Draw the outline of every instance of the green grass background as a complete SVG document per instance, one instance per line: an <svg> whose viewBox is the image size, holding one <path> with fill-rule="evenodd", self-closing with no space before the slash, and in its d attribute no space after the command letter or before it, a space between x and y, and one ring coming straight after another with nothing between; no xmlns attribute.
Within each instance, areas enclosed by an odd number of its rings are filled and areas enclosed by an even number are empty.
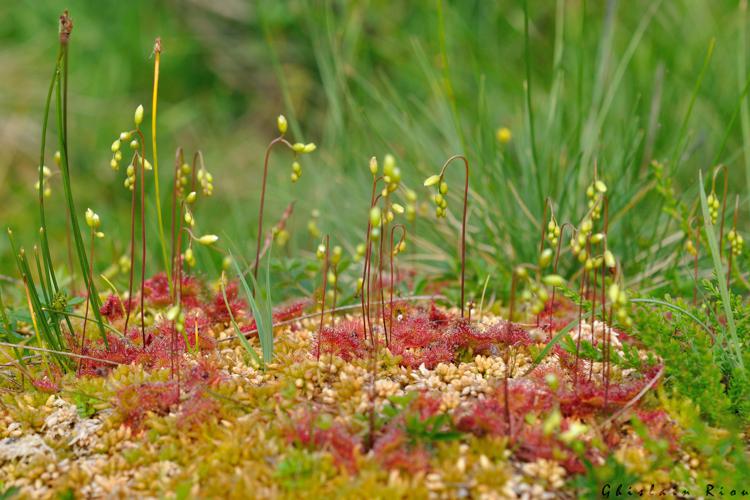
<svg viewBox="0 0 750 500"><path fill-rule="evenodd" d="M99 246L97 269L101 270L123 253L127 240L130 196L109 166L109 146L119 131L131 127L133 110L140 102L150 109L153 39L161 35L163 46L158 130L162 186L169 186L174 148L201 149L215 178L215 197L198 208L197 217L202 231L216 233L235 242L248 259L253 258L263 147L275 134L275 115L283 112L289 118L292 137L318 143L318 152L303 159L304 177L294 186L288 180L291 158L285 151L273 156L269 181L266 227L271 227L289 201L299 200L290 223L293 237L288 255L305 255L317 245L304 230L313 208L321 211L320 228L351 250L362 239L369 195L368 157L393 152L408 184L429 202L421 181L453 153L466 153L472 164L468 295L479 295L485 276L492 275L492 289L506 289L508 271L514 264L535 259L544 197L553 198L559 222L580 219L585 209L585 187L592 181L594 161L610 189L611 245L634 283L680 288L679 261L681 242L676 223L668 225L648 167L651 158L666 162L678 193L689 205L697 200L697 175L719 161L728 166L732 189L745 203L748 183L742 118L740 98L746 77L747 51L742 41L748 20L740 2L731 1L671 0L591 1L572 0L387 2L378 0L257 2L229 1L118 2L27 0L0 5L0 225L12 227L25 245L32 245L38 222L34 187L44 98L56 51L57 14L67 6L75 23L70 54L70 130L72 177L80 219L87 205L100 213L107 238ZM412 232L416 243L407 256L424 274L456 276L461 170L452 166L450 216L437 224L429 208ZM54 195L48 205L51 240L56 260L65 262L65 214L59 177L52 180ZM0 237L0 273L15 276L6 239ZM200 251L201 269L214 278L220 256ZM152 227L150 273L159 270L155 218ZM513 142L503 147L494 137L499 125L513 129ZM747 208L743 203L739 226L746 228Z"/></svg>

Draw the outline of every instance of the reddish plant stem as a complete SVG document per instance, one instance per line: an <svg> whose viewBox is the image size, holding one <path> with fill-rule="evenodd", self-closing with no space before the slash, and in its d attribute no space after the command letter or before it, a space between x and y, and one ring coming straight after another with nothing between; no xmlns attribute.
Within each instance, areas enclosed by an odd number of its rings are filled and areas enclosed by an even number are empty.
<svg viewBox="0 0 750 500"><path fill-rule="evenodd" d="M509 388L510 366L510 345L507 345L505 351L505 357L504 362L505 364L503 388L504 392L504 412L508 430L508 436L512 438L512 424L509 401ZM506 334L508 333L512 324L514 312L517 283L517 273L513 271L512 276L508 319L506 323ZM510 335L506 335L506 338L510 338Z"/></svg>
<svg viewBox="0 0 750 500"><path fill-rule="evenodd" d="M465 170L464 204L462 218L461 243L461 291L460 296L461 318L465 317L465 267L466 233L466 223L468 208L468 202L469 182L470 170L469 163L466 157L462 155L454 155L447 160L443 165L440 172L440 181L442 182L446 168L453 160L460 159L464 162Z"/></svg>
<svg viewBox="0 0 750 500"><path fill-rule="evenodd" d="M605 406L606 408L609 383L609 362L611 354L611 326L607 328L606 299L606 295L605 291L606 283L606 263L602 261L601 272L601 306L602 322L604 330L604 353L603 358L606 359L607 373L607 379L605 393ZM604 236L603 243L603 255L607 250L607 237L609 221L608 220L608 197L603 196L603 232ZM611 313L611 305L609 317L611 322L612 318ZM592 317L594 312L595 307L592 307ZM596 288L593 295L596 296ZM594 270L594 275L597 273Z"/></svg>
<svg viewBox="0 0 750 500"><path fill-rule="evenodd" d="M132 185L131 194L130 234L130 259L128 304L124 328L124 332L127 336L127 332L133 301L133 288L135 259L135 210L136 202L135 185ZM134 174L137 176L137 162L136 164L137 155L135 155L131 164L135 170ZM145 340L142 347L145 349Z"/></svg>
<svg viewBox="0 0 750 500"><path fill-rule="evenodd" d="M172 279L171 294L172 303L174 304L178 297L177 288L177 258L179 258L179 254L175 255L178 251L176 214L177 210L177 198L180 180L180 172L184 159L182 147L178 147L175 154L175 165L174 178L171 203L171 240L172 245L171 252L171 275ZM170 379L174 379L175 369L175 350L176 352L175 338L176 334L174 321L173 320L170 341Z"/></svg>
<svg viewBox="0 0 750 500"><path fill-rule="evenodd" d="M332 305L331 312L331 322L332 326L335 326L335 314L337 298L338 278L337 264L334 264L332 270L333 274L335 278L335 283L333 287Z"/></svg>
<svg viewBox="0 0 750 500"><path fill-rule="evenodd" d="M390 235L390 239L389 243L390 249L390 279L389 313L389 331L392 338L393 301L394 289L394 254L397 248L406 238L406 227L402 224L396 224L391 228ZM394 244L394 234L397 229L400 229L402 233L401 238L395 247ZM386 336L386 345L390 348L390 338Z"/></svg>
<svg viewBox="0 0 750 500"><path fill-rule="evenodd" d="M541 222L541 231L539 252L540 256L544 250L544 246L547 221L547 216L548 210L554 214L552 207L552 200L546 196L543 210L543 214ZM539 327L540 321L540 317L544 310L536 315L536 326ZM541 269L539 269L537 273L541 273ZM553 289L553 295L554 293L554 287Z"/></svg>
<svg viewBox="0 0 750 500"><path fill-rule="evenodd" d="M137 132L141 142L141 172L140 195L140 201L141 245L141 272L140 295L140 314L142 339L144 350L146 345L145 328L145 299L144 295L146 271L146 236L145 213L145 158L144 153L145 147L144 145L145 139L139 128Z"/></svg>
<svg viewBox="0 0 750 500"><path fill-rule="evenodd" d="M366 248L363 266L362 286L360 294L363 323L363 331L364 339L367 340L368 327L370 327L368 310L369 304L369 297L365 296L369 289L369 266L371 254L371 225L369 217L369 212L375 204L376 196L377 182L383 178L374 176L371 193L371 202L368 211L368 220L366 234Z"/></svg>
<svg viewBox="0 0 750 500"><path fill-rule="evenodd" d="M264 159L264 167L262 181L260 204L258 222L257 240L256 255L253 268L254 277L257 279L257 274L259 263L261 247L264 207L268 169L270 153L274 145L281 143L292 149L292 145L284 139L283 135L272 140L266 148Z"/></svg>
<svg viewBox="0 0 750 500"><path fill-rule="evenodd" d="M605 352L603 371L605 390L605 395L604 406L605 412L608 405L608 396L610 383L611 361L611 350L609 346L611 342L611 326L607 326L606 318L603 318L605 343L608 346ZM608 318L609 317L611 323L612 313L612 305L610 305Z"/></svg>
<svg viewBox="0 0 750 500"><path fill-rule="evenodd" d="M380 294L380 303L378 306L380 310L386 345L388 344L389 335L389 331L387 327L385 301L383 281L383 251L385 236L384 232L385 226L384 218L381 218L379 245L378 266L378 287Z"/></svg>
<svg viewBox="0 0 750 500"><path fill-rule="evenodd" d="M318 332L318 343L317 356L316 360L320 361L320 352L322 345L322 331L324 323L325 311L325 306L327 283L327 277L329 262L329 235L325 235L325 257L322 275L322 288L321 301L320 322Z"/></svg>
<svg viewBox="0 0 750 500"><path fill-rule="evenodd" d="M580 295L578 305L578 337L576 340L576 347L575 368L573 371L573 382L576 392L578 389L578 362L581 352L581 338L582 334L581 329L581 324L583 321L583 300L584 290L588 282L588 273L585 267L581 275L581 285L579 291Z"/></svg>
<svg viewBox="0 0 750 500"><path fill-rule="evenodd" d="M566 228L570 228L573 233L573 237L575 237L575 227L568 222L564 222L560 227L560 235L558 238L553 266L553 273L557 275L562 242L564 234ZM556 295L556 288L553 288L552 293L552 304L553 306L555 301Z"/></svg>
<svg viewBox="0 0 750 500"><path fill-rule="evenodd" d="M177 248L176 241L176 224L177 198L180 180L181 167L184 161L184 157L182 148L178 147L175 154L175 165L174 180L171 201L171 240L172 245L171 256L171 274L173 282L171 289L172 297L172 301L174 302L176 295L175 260Z"/></svg>

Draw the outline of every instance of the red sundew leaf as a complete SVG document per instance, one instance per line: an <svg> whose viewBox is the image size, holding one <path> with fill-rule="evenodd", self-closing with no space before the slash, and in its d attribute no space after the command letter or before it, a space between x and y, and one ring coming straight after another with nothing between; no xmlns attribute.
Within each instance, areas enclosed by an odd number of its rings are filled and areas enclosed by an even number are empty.
<svg viewBox="0 0 750 500"><path fill-rule="evenodd" d="M153 307L162 308L168 306L172 303L168 280L166 274L162 272L155 275L144 282L143 287L144 300L146 304ZM182 277L181 286L181 303L184 308L188 310L200 306L199 296L201 291L200 283L194 278L186 275Z"/></svg>
<svg viewBox="0 0 750 500"><path fill-rule="evenodd" d="M390 426L385 433L379 436L374 445L373 450L375 456L379 463L386 469L391 470L396 469L413 475L419 472L425 471L429 469L430 455L422 446L409 446L408 438L404 430L395 426Z"/></svg>
<svg viewBox="0 0 750 500"><path fill-rule="evenodd" d="M514 451L515 457L523 461L531 462L541 459L551 460L557 462L570 474L580 474L585 473L585 467L577 455L564 444L551 435L545 435L540 425L533 426L525 423L518 428L514 430L513 442L517 445ZM596 463L599 452L593 448L589 448L586 453L588 459ZM567 430L571 422L564 419L560 427L561 432Z"/></svg>
<svg viewBox="0 0 750 500"><path fill-rule="evenodd" d="M318 424L318 413L308 410L300 411L292 420L291 424L283 431L288 443L311 449L322 449L331 453L337 466L345 468L350 473L354 475L357 471L357 458L361 449L361 444L358 438L352 435L346 427L336 421L325 428L321 428Z"/></svg>
<svg viewBox="0 0 750 500"><path fill-rule="evenodd" d="M418 396L411 404L411 410L417 412L419 415L421 420L425 420L439 413L442 402L442 398L438 395L434 395L426 391L420 391Z"/></svg>
<svg viewBox="0 0 750 500"><path fill-rule="evenodd" d="M348 361L356 357L363 357L367 352L367 347L363 339L364 335L360 321L351 321L342 321L331 327L324 327L321 332L321 338L317 340L313 350L313 354L334 354Z"/></svg>
<svg viewBox="0 0 750 500"><path fill-rule="evenodd" d="M59 392L61 388L58 382L49 378L46 374L43 377L31 380L33 386L40 391L45 393L54 394Z"/></svg>
<svg viewBox="0 0 750 500"><path fill-rule="evenodd" d="M308 299L302 299L287 303L276 308L273 312L273 318L275 322L287 321L301 316L305 309L306 309L311 305L312 301Z"/></svg>
<svg viewBox="0 0 750 500"><path fill-rule="evenodd" d="M246 315L249 308L248 304L239 297L238 284L236 281L230 281L225 288L228 303L233 317L238 320ZM207 309L208 314L214 323L228 324L231 318L225 302L222 293L218 292L214 296Z"/></svg>
<svg viewBox="0 0 750 500"><path fill-rule="evenodd" d="M221 370L215 360L208 358L201 358L196 365L191 368L186 375L184 381L186 391L191 391L195 389L201 389L207 387L215 387L228 378Z"/></svg>
<svg viewBox="0 0 750 500"><path fill-rule="evenodd" d="M648 410L644 409L640 409L635 412L638 418L644 425L653 439L662 439L666 438L671 451L676 451L679 447L679 440L681 432L675 422L665 410L661 409Z"/></svg>
<svg viewBox="0 0 750 500"><path fill-rule="evenodd" d="M188 429L197 427L206 422L220 411L221 407L215 400L205 395L203 391L197 391L194 395L186 400L181 406L180 410L177 416L177 426L181 429Z"/></svg>
<svg viewBox="0 0 750 500"><path fill-rule="evenodd" d="M121 300L119 296L115 294L110 294L100 309L101 315L107 318L111 322L123 317L124 305Z"/></svg>
<svg viewBox="0 0 750 500"><path fill-rule="evenodd" d="M144 300L148 305L156 307L165 307L171 304L171 298L169 288L169 284L165 273L159 273L146 280L143 284L143 290Z"/></svg>
<svg viewBox="0 0 750 500"><path fill-rule="evenodd" d="M133 429L140 429L143 420L148 412L152 412L161 415L167 414L171 408L179 402L177 381L168 382L148 383L126 386L118 390L114 398L114 406L123 418L123 423Z"/></svg>
<svg viewBox="0 0 750 500"><path fill-rule="evenodd" d="M435 323L440 324L446 324L451 318L449 314L439 309L433 301L430 304L429 316L429 320Z"/></svg>

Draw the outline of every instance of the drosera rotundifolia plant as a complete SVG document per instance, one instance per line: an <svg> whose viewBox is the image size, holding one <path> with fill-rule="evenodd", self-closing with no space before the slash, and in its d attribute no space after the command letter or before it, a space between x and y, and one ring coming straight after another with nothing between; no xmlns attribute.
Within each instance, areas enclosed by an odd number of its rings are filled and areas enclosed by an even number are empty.
<svg viewBox="0 0 750 500"><path fill-rule="evenodd" d="M61 17L60 50L48 95L36 184L41 228L29 252L18 242L26 235L7 230L17 272L15 281L0 281L0 497L16 491L27 497L226 497L232 487L261 497L422 498L594 498L615 482L682 497L701 496L710 483L737 489L750 469L744 434L750 426L750 384L747 375L750 306L740 292L747 283L741 195L731 198L725 166L712 169L710 186L699 173L697 192L678 197L660 169L649 163L659 195L680 227L678 252L657 269L686 264L684 294L658 297L631 285L616 225L630 214L621 202L614 168L594 155L581 169L575 203L544 195L535 212L524 206L533 227L529 256L488 271L475 261L476 254L503 255L474 236L485 218L511 215L483 212L488 205L477 185L485 174L473 148L447 158L438 173L424 180L441 223L437 227L408 183L424 177L422 159L412 163L404 149L359 163L367 185L346 195L356 217L351 236L329 217L339 215L334 197L317 204L309 220L298 221L293 199L272 228L263 228L266 187L271 149L280 143L292 152L291 183L302 176L301 156L316 150L315 143L290 142L285 115L276 117L277 136L269 142L255 177L260 204L254 255L247 258L211 216L206 203L215 193L210 154L177 147L166 202L161 199L156 127L161 58L170 52L155 39L151 110L136 105L132 124L112 142L110 164L130 196L129 225L121 235L101 204L77 212L73 196L77 171L67 133L67 63L73 23L67 13ZM437 280L424 263L433 233L459 230L459 267ZM56 263L67 249L47 238L46 214L56 206L58 168L77 266ZM460 219L449 213L448 166L459 161L465 166ZM54 93L59 151L45 167L47 123ZM505 126L493 137L508 156L516 139ZM115 262L101 271L109 246ZM146 151L150 117L151 151Z"/></svg>

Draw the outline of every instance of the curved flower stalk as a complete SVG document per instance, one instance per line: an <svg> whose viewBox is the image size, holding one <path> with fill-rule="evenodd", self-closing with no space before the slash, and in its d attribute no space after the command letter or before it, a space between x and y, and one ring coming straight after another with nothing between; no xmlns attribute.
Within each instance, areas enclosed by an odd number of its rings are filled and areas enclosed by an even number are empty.
<svg viewBox="0 0 750 500"><path fill-rule="evenodd" d="M716 224L719 213L719 207L721 207L720 221L719 244L720 254L723 248L723 244L725 217L728 189L728 173L725 165L719 165L714 170L712 177L712 182L711 191L707 198L707 202L712 223L712 224ZM722 198L720 202L716 194L716 181L719 173L724 173L724 182Z"/></svg>
<svg viewBox="0 0 750 500"><path fill-rule="evenodd" d="M743 238L737 231L737 221L739 213L739 195L736 195L732 228L727 235L727 239L729 242L728 263L728 267L726 279L728 288L730 285L732 271L733 257L741 254L744 244Z"/></svg>
<svg viewBox="0 0 750 500"><path fill-rule="evenodd" d="M269 160L271 151L275 145L282 144L294 152L294 160L292 164L292 171L291 178L292 182L296 182L302 174L301 166L297 160L298 154L306 154L315 151L316 147L315 143L297 143L293 144L286 140L285 135L288 128L287 120L283 115L279 115L277 119L277 127L280 135L271 141L267 146L264 157L264 163L259 211L258 224L256 255L253 267L253 275L257 280L257 275L261 249L263 218L266 187Z"/></svg>
<svg viewBox="0 0 750 500"><path fill-rule="evenodd" d="M466 157L462 155L454 155L447 160L443 165L439 174L428 177L424 182L424 186L429 187L435 185L438 192L433 196L433 200L436 206L436 215L439 217L446 217L447 201L445 197L448 191L448 184L444 179L446 169L454 160L459 159L463 161L465 168L464 202L463 207L461 237L461 248L460 252L461 262L461 274L460 283L461 287L460 296L461 317L465 318L465 258L466 236L466 224L468 205L468 199L470 168L469 163Z"/></svg>

